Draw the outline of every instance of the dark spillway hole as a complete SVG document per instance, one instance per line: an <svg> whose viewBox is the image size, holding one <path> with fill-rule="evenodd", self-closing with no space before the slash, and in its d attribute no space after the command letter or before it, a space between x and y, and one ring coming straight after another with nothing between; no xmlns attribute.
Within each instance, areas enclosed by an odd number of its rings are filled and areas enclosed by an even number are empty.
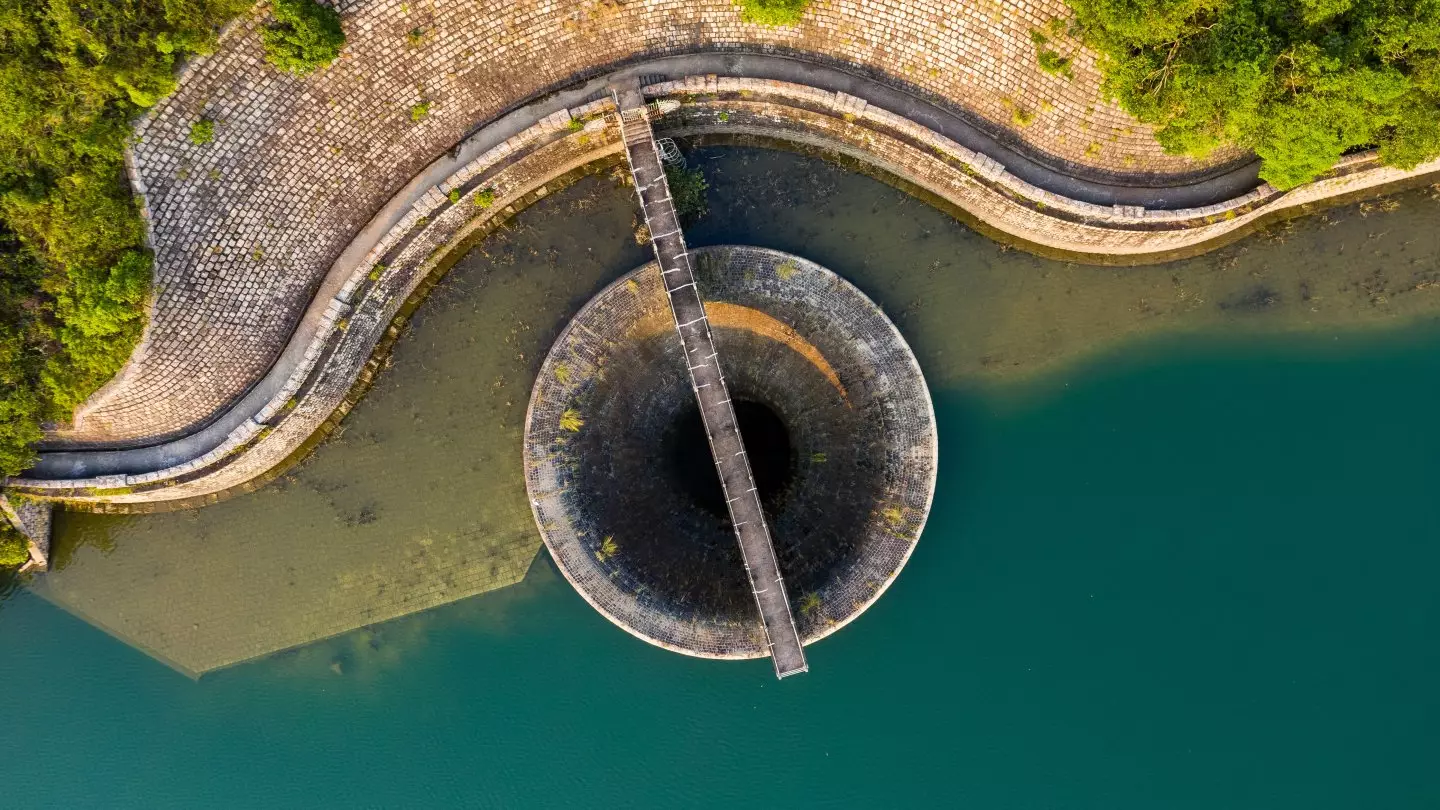
<svg viewBox="0 0 1440 810"><path fill-rule="evenodd" d="M772 515L782 503L794 471L794 459L788 431L782 419L770 407L758 402L736 399L734 407L763 506ZM692 404L684 409L667 432L665 439L666 453L677 482L698 506L719 518L728 519L728 512L698 407Z"/></svg>

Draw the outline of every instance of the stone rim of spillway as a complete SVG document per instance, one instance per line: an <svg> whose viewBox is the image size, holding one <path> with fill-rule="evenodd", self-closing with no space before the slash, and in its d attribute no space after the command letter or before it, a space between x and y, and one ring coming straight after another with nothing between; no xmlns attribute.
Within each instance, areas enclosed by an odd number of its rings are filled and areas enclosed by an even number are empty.
<svg viewBox="0 0 1440 810"><path fill-rule="evenodd" d="M933 408L919 365L898 330L868 297L829 270L796 256L761 248L730 246L695 250L696 274L718 342L737 350L720 352L736 400L756 394L789 415L786 425L799 434L799 488L771 520L785 573L803 642L809 644L846 626L879 598L907 562L922 531L933 497L938 449ZM756 658L768 655L758 615L720 599L716 606L696 602L683 587L671 593L656 577L657 549L668 555L727 534L689 513L683 498L671 499L669 471L648 455L659 433L638 415L671 413L694 395L677 374L673 327L658 269L653 261L617 280L587 303L557 337L537 376L526 417L524 447L527 490L541 535L560 571L593 607L627 632L666 649L708 658ZM643 509L669 510L647 518L654 535L636 536L635 497ZM716 564L716 581L733 583L734 573ZM628 536L606 531L629 519ZM819 559L808 574L796 559ZM703 583L708 570L686 574ZM843 490L844 504L826 505Z"/></svg>

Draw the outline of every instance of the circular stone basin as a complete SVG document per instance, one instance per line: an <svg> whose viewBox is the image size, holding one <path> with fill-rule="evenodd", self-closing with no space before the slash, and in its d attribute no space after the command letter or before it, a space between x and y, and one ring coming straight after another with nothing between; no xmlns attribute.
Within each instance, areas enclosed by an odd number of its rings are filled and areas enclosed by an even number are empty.
<svg viewBox="0 0 1440 810"><path fill-rule="evenodd" d="M937 447L933 409L919 366L900 334L874 303L846 281L812 262L776 251L747 247L694 249L695 271L801 638L807 644L834 632L867 609L896 577L921 534L934 493ZM727 510L658 268L653 262L617 280L588 303L557 338L536 379L527 415L524 448L527 488L540 532L559 568L585 599L613 622L646 641L686 654L722 659L767 656L762 625Z"/></svg>

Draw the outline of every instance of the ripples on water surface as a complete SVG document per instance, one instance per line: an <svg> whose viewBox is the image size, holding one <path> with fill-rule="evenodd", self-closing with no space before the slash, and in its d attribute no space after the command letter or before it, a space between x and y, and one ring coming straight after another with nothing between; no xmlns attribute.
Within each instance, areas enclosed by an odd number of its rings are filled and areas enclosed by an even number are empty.
<svg viewBox="0 0 1440 810"><path fill-rule="evenodd" d="M814 161L766 151L708 150L691 156L712 176L711 215L690 234L696 244L746 242L800 253L845 275L882 304L906 333L934 388L942 441L941 478L929 529L896 587L852 627L811 649L812 673L776 684L766 662L716 665L654 650L607 624L540 559L521 584L189 681L27 593L0 605L0 672L13 705L0 730L11 774L31 774L6 806L317 806L710 804L1136 808L1433 807L1440 803L1440 712L1434 485L1440 470L1440 328L1440 207L1425 190L1299 222L1196 259L1157 267L1106 269L1055 263L1003 248L894 190ZM460 558L476 578L520 576L538 547L520 481L519 434L533 369L566 316L609 280L649 258L633 241L630 192L593 179L549 199L468 256L420 309L389 368L337 437L271 488L195 512L137 517L64 516L48 595L121 633L196 659L229 653L267 632L320 633L366 601L403 611L407 584L445 578L435 567Z"/></svg>

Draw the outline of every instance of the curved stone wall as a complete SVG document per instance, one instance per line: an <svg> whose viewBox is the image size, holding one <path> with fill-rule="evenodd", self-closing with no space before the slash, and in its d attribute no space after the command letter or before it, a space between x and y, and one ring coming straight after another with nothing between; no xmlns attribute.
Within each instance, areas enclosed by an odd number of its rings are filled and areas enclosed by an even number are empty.
<svg viewBox="0 0 1440 810"><path fill-rule="evenodd" d="M611 66L648 57L707 50L789 52L869 73L972 111L990 130L1064 167L1137 175L1190 173L1203 165L1163 154L1144 129L1099 97L1092 55L1076 52L1074 81L1047 74L1036 65L1028 31L1066 13L1063 2L916 3L911 0L819 0L794 29L743 24L733 0L582 0L576 3L498 0L456 3L344 0L339 4L350 41L337 65L300 80L264 66L257 29L263 24L264 6L228 31L214 54L191 65L178 90L137 127L133 159L134 184L147 200L156 260L156 294L146 338L119 379L78 411L75 426L52 436L52 445L136 446L192 432L238 398L274 363L336 260L382 204L472 128L525 100ZM216 138L206 146L189 143L188 130L202 116L216 121Z"/></svg>
<svg viewBox="0 0 1440 810"><path fill-rule="evenodd" d="M133 450L49 452L30 476L9 482L12 487L35 494L80 501L117 503L198 502L236 488L257 486L263 475L303 449L312 435L343 415L357 380L365 381L374 348L398 330L403 306L442 263L445 252L468 235L483 233L527 203L547 194L555 181L598 160L613 159L620 150L607 99L553 112L522 128L503 120L472 135L408 185L337 260L278 362L236 404L204 430L168 443ZM1103 207L1058 196L1021 181L995 162L921 126L854 97L795 84L713 76L648 85L644 90L660 104L662 134L747 132L857 158L1010 235L1075 256L1125 254L1145 256L1200 246L1239 232L1259 220L1331 196L1378 186L1440 168L1440 160L1409 173L1381 167L1361 155L1337 176L1281 195L1260 191L1195 211ZM474 201L484 189L496 196L493 208L479 208ZM209 304L223 312L223 300Z"/></svg>
<svg viewBox="0 0 1440 810"><path fill-rule="evenodd" d="M695 272L729 391L735 402L781 570L803 642L821 639L858 617L894 581L922 533L933 495L938 451L933 408L919 367L900 334L874 303L842 278L804 259L764 248L724 247L694 250ZM652 262L613 283L587 303L557 338L537 376L527 412L524 447L526 483L538 527L559 568L586 600L624 630L669 650L710 658L754 658L769 652L705 435L658 266Z"/></svg>

